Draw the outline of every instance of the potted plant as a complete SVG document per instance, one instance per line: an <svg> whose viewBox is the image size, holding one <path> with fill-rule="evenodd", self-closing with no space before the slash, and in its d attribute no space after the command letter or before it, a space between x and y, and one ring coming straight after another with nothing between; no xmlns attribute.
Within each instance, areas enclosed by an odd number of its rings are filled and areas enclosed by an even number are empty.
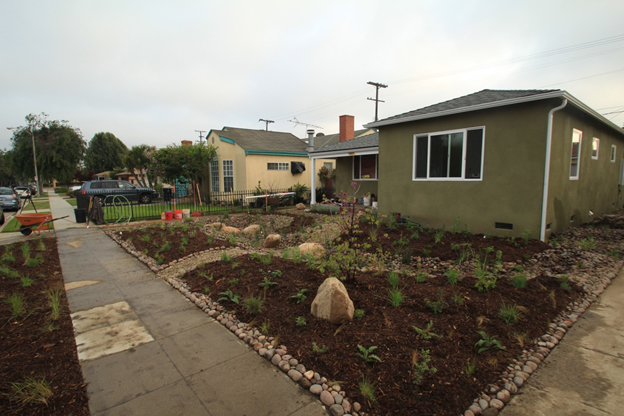
<svg viewBox="0 0 624 416"><path fill-rule="evenodd" d="M366 206L370 206L371 204L371 194L372 193L368 192L363 195L363 205Z"/></svg>

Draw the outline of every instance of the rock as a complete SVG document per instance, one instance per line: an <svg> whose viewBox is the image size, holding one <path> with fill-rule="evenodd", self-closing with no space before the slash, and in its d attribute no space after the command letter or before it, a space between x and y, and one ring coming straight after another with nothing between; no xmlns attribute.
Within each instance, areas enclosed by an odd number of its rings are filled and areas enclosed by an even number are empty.
<svg viewBox="0 0 624 416"><path fill-rule="evenodd" d="M474 412L471 411L471 410L467 410L464 412L464 416L475 416Z"/></svg>
<svg viewBox="0 0 624 416"><path fill-rule="evenodd" d="M241 234L241 230L235 227L225 226L224 225L221 229L221 231L222 231L229 234Z"/></svg>
<svg viewBox="0 0 624 416"><path fill-rule="evenodd" d="M277 353L273 355L271 359L272 364L277 365L282 361L281 356Z"/></svg>
<svg viewBox="0 0 624 416"><path fill-rule="evenodd" d="M310 393L311 393L318 396L319 395L320 395L323 390L321 385L315 384L309 388Z"/></svg>
<svg viewBox="0 0 624 416"><path fill-rule="evenodd" d="M304 373L304 376L307 378L305 379L311 380L314 376L314 372L310 370Z"/></svg>
<svg viewBox="0 0 624 416"><path fill-rule="evenodd" d="M510 402L511 398L511 395L509 391L504 389L504 390L499 391L496 396L497 399L506 404Z"/></svg>
<svg viewBox="0 0 624 416"><path fill-rule="evenodd" d="M299 246L299 248L300 254L304 254L309 253L319 256L325 253L325 249L321 244L317 243L304 243Z"/></svg>
<svg viewBox="0 0 624 416"><path fill-rule="evenodd" d="M359 402L354 402L352 406L354 411L357 412L359 412L361 409L361 404L360 406Z"/></svg>
<svg viewBox="0 0 624 416"><path fill-rule="evenodd" d="M484 399L480 399L479 398L478 403L482 410L485 410L489 408L489 402Z"/></svg>
<svg viewBox="0 0 624 416"><path fill-rule="evenodd" d="M524 383L524 379L519 376L515 376L513 380L514 384L518 387L521 387Z"/></svg>
<svg viewBox="0 0 624 416"><path fill-rule="evenodd" d="M302 379L302 375L299 371L292 369L288 371L288 375L293 381L297 382Z"/></svg>
<svg viewBox="0 0 624 416"><path fill-rule="evenodd" d="M337 278L327 278L318 289L317 294L311 305L311 314L318 318L327 320L334 324L339 324L353 319L354 309L353 303L349 297L345 287Z"/></svg>
<svg viewBox="0 0 624 416"><path fill-rule="evenodd" d="M333 416L343 416L345 413L344 409L341 405L337 404L334 404L329 407L330 414Z"/></svg>
<svg viewBox="0 0 624 416"><path fill-rule="evenodd" d="M320 394L320 399L323 404L328 407L334 404L335 404L334 398L333 397L329 391L325 390L323 390Z"/></svg>
<svg viewBox="0 0 624 416"><path fill-rule="evenodd" d="M264 248L273 248L278 247L281 243L281 236L278 234L271 234L266 237L264 244Z"/></svg>
<svg viewBox="0 0 624 416"><path fill-rule="evenodd" d="M477 403L472 403L474 404L470 405L468 410L472 411L474 415L479 415L481 414L483 410L482 409Z"/></svg>
<svg viewBox="0 0 624 416"><path fill-rule="evenodd" d="M295 206L297 210L304 210L306 208L304 204L302 203L297 203L299 204L295 204L297 205Z"/></svg>
<svg viewBox="0 0 624 416"><path fill-rule="evenodd" d="M287 373L291 368L290 363L289 365L288 361L283 360L278 363L278 367L284 372Z"/></svg>
<svg viewBox="0 0 624 416"><path fill-rule="evenodd" d="M207 224L207 227L210 228L214 228L216 230L220 230L223 226L223 224L218 222L216 223Z"/></svg>
<svg viewBox="0 0 624 416"><path fill-rule="evenodd" d="M299 380L299 384L305 389L309 389L311 387L312 383L306 378L302 378Z"/></svg>
<svg viewBox="0 0 624 416"><path fill-rule="evenodd" d="M492 399L489 404L491 408L499 409L499 410L503 408L504 407L504 403L501 400L497 399Z"/></svg>
<svg viewBox="0 0 624 416"><path fill-rule="evenodd" d="M346 414L351 413L351 405L348 399L344 398L343 398L341 404Z"/></svg>
<svg viewBox="0 0 624 416"><path fill-rule="evenodd" d="M247 236L252 236L260 232L262 230L261 229L260 225L256 224L253 224L247 227L242 230L242 233Z"/></svg>

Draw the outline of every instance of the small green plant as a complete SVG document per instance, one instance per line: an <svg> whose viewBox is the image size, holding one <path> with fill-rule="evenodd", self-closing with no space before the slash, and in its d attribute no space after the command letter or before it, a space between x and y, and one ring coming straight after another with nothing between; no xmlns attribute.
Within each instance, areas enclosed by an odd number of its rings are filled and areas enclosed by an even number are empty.
<svg viewBox="0 0 624 416"><path fill-rule="evenodd" d="M54 289L46 291L46 295L48 299L51 310L50 318L53 320L58 320L61 315L61 305L62 291L58 289Z"/></svg>
<svg viewBox="0 0 624 416"><path fill-rule="evenodd" d="M424 340L428 340L432 338L441 338L443 337L439 335L432 332L431 330L433 326L433 322L431 319L423 330L415 326L411 327L417 332L419 338Z"/></svg>
<svg viewBox="0 0 624 416"><path fill-rule="evenodd" d="M227 239L228 242L232 244L236 244L237 240L235 235L234 234L230 234Z"/></svg>
<svg viewBox="0 0 624 416"><path fill-rule="evenodd" d="M518 273L516 274L515 274L511 281L511 284L517 289L521 289L526 287L527 281L528 280L526 274L522 273Z"/></svg>
<svg viewBox="0 0 624 416"><path fill-rule="evenodd" d="M323 345L320 347L319 348L315 341L312 344L312 351L315 353L320 354L324 354L328 352L329 350L329 348L325 345Z"/></svg>
<svg viewBox="0 0 624 416"><path fill-rule="evenodd" d="M464 372L467 376L471 376L476 370L477 362L475 358L466 361L464 368Z"/></svg>
<svg viewBox="0 0 624 416"><path fill-rule="evenodd" d="M33 257L27 258L25 263L28 267L33 268L37 267L38 265L42 263L43 259L39 256L35 257Z"/></svg>
<svg viewBox="0 0 624 416"><path fill-rule="evenodd" d="M304 302L307 297L305 294L306 291L307 293L307 289L300 289L296 295L290 296L291 299L295 299L297 304Z"/></svg>
<svg viewBox="0 0 624 416"><path fill-rule="evenodd" d="M26 275L26 276L21 277L22 286L25 287L30 287L34 282L34 281L30 276Z"/></svg>
<svg viewBox="0 0 624 416"><path fill-rule="evenodd" d="M356 354L363 359L366 364L369 364L377 362L382 362L382 360L376 355L371 353L376 349L377 349L377 346L373 346L366 348L358 344L357 346L360 352Z"/></svg>
<svg viewBox="0 0 624 416"><path fill-rule="evenodd" d="M157 264L159 264L159 265L164 263L164 259L161 255L157 253L156 255L155 253L155 259Z"/></svg>
<svg viewBox="0 0 624 416"><path fill-rule="evenodd" d="M443 312L444 306L445 308L448 304L445 302L444 297L444 292L441 288L438 291L438 299L435 301L430 301L429 299L425 299L425 303L428 308L435 314L439 314Z"/></svg>
<svg viewBox="0 0 624 416"><path fill-rule="evenodd" d="M399 274L395 272L391 272L388 277L388 281L391 286L395 288L398 287L399 281Z"/></svg>
<svg viewBox="0 0 624 416"><path fill-rule="evenodd" d="M270 323L268 320L264 320L260 326L259 330L263 333L263 334L268 335L270 330Z"/></svg>
<svg viewBox="0 0 624 416"><path fill-rule="evenodd" d="M522 233L522 238L524 241L526 246L527 245L528 245L531 239L532 235L532 234L531 230L527 229Z"/></svg>
<svg viewBox="0 0 624 416"><path fill-rule="evenodd" d="M212 244L214 241L214 236L210 235L208 235L206 239L206 245L212 245Z"/></svg>
<svg viewBox="0 0 624 416"><path fill-rule="evenodd" d="M562 289L566 290L570 290L571 288L571 286L569 282L570 278L569 277L565 275L561 275L559 278L559 285Z"/></svg>
<svg viewBox="0 0 624 416"><path fill-rule="evenodd" d="M0 257L0 261L4 263L8 262L12 262L16 260L14 255L9 251L7 251L1 256ZM3 266L1 267L5 267L7 266Z"/></svg>
<svg viewBox="0 0 624 416"><path fill-rule="evenodd" d="M438 371L435 367L429 367L430 361L431 363L430 350L421 349L420 353L415 349L412 358L414 378L413 383L417 385L421 384L424 378L425 373L434 374Z"/></svg>
<svg viewBox="0 0 624 416"><path fill-rule="evenodd" d="M426 247L422 249L423 258L424 257L430 257L431 255L431 248L427 247Z"/></svg>
<svg viewBox="0 0 624 416"><path fill-rule="evenodd" d="M232 287L237 286L239 283L239 279L237 278L233 278L228 281L229 286Z"/></svg>
<svg viewBox="0 0 624 416"><path fill-rule="evenodd" d="M28 242L26 242L22 245L21 250L23 255L25 259L28 259L30 256L30 246Z"/></svg>
<svg viewBox="0 0 624 416"><path fill-rule="evenodd" d="M263 290L264 291L266 292L266 290L273 286L277 285L278 283L271 280L269 277L265 276L264 275L264 280L259 285Z"/></svg>
<svg viewBox="0 0 624 416"><path fill-rule="evenodd" d="M398 307L402 305L405 301L404 295L402 289L401 289L397 287L393 287L386 290L388 290L388 298L387 298L390 305L394 307Z"/></svg>
<svg viewBox="0 0 624 416"><path fill-rule="evenodd" d="M150 234L146 234L141 238L144 242L149 243L151 241L151 237Z"/></svg>
<svg viewBox="0 0 624 416"><path fill-rule="evenodd" d="M252 296L252 297L247 298L243 303L247 312L248 313L253 315L262 313L263 300L262 297L258 296L256 297Z"/></svg>
<svg viewBox="0 0 624 416"><path fill-rule="evenodd" d="M398 225L397 220L394 215L392 216L390 216L390 217L387 224L387 228L391 230L392 230L396 229Z"/></svg>
<svg viewBox="0 0 624 416"><path fill-rule="evenodd" d="M210 287L206 285L205 287L204 285L204 292L206 295L210 294L211 290L211 288Z"/></svg>
<svg viewBox="0 0 624 416"><path fill-rule="evenodd" d="M221 261L225 262L229 262L231 261L231 257L224 251L221 255L220 257Z"/></svg>
<svg viewBox="0 0 624 416"><path fill-rule="evenodd" d="M459 275L457 271L457 270L451 268L446 271L445 274L447 278L449 284L454 285L458 284L459 279Z"/></svg>
<svg viewBox="0 0 624 416"><path fill-rule="evenodd" d="M496 336L490 336L484 331L477 331L481 338L475 345L478 354L493 349L503 350L505 348L500 341L496 340Z"/></svg>
<svg viewBox="0 0 624 416"><path fill-rule="evenodd" d="M441 229L437 230L434 236L434 239L435 243L440 243L445 236L445 230L444 225Z"/></svg>
<svg viewBox="0 0 624 416"><path fill-rule="evenodd" d="M608 252L608 256L615 260L619 260L621 258L621 254L619 250L613 249Z"/></svg>
<svg viewBox="0 0 624 416"><path fill-rule="evenodd" d="M595 242L593 236L588 237L580 240L580 248L584 250L589 251L593 250L595 247Z"/></svg>
<svg viewBox="0 0 624 416"><path fill-rule="evenodd" d="M26 303L23 295L19 294L12 294L4 301L10 305L11 313L11 318L16 319L25 315L26 311Z"/></svg>
<svg viewBox="0 0 624 416"><path fill-rule="evenodd" d="M11 392L7 394L11 400L19 403L24 406L36 403L48 404L48 400L54 395L49 384L45 379L45 377L37 378L28 375L23 382L16 382L10 383L10 388Z"/></svg>
<svg viewBox="0 0 624 416"><path fill-rule="evenodd" d="M218 300L219 301L229 301L234 303L239 304L240 295L236 294L235 294L230 290L232 289L229 289L225 291L218 294L221 296Z"/></svg>
<svg viewBox="0 0 624 416"><path fill-rule="evenodd" d="M279 270L275 270L270 272L270 275L275 278L278 278L282 277L282 272Z"/></svg>
<svg viewBox="0 0 624 416"><path fill-rule="evenodd" d="M420 269L419 269L415 277L415 281L418 283L424 283L429 276L428 274Z"/></svg>
<svg viewBox="0 0 624 416"><path fill-rule="evenodd" d="M307 323L305 317L301 316L298 316L295 321L297 327L298 326L305 326Z"/></svg>
<svg viewBox="0 0 624 416"><path fill-rule="evenodd" d="M500 318L507 324L512 324L518 322L522 317L522 313L520 308L513 304L508 305L503 301L501 305L498 313Z"/></svg>
<svg viewBox="0 0 624 416"><path fill-rule="evenodd" d="M260 263L264 265L268 265L272 263L273 255L271 254L267 254L265 255L261 255L259 258Z"/></svg>
<svg viewBox="0 0 624 416"><path fill-rule="evenodd" d="M374 382L367 379L364 375L362 379L358 384L361 395L365 398L370 402L376 402L376 386Z"/></svg>
<svg viewBox="0 0 624 416"><path fill-rule="evenodd" d="M399 239L394 241L393 244L393 246L395 246L399 248L399 250L400 250L404 249L402 248L409 244L409 240L406 238L404 238L402 232Z"/></svg>
<svg viewBox="0 0 624 416"><path fill-rule="evenodd" d="M457 217L452 225L450 229L450 232L453 234L457 234L460 230L460 217Z"/></svg>
<svg viewBox="0 0 624 416"><path fill-rule="evenodd" d="M464 296L460 294L455 294L453 297L453 302L458 305L463 305L465 300Z"/></svg>
<svg viewBox="0 0 624 416"><path fill-rule="evenodd" d="M355 309L354 314L354 318L359 319L363 318L365 315L365 310L363 309Z"/></svg>

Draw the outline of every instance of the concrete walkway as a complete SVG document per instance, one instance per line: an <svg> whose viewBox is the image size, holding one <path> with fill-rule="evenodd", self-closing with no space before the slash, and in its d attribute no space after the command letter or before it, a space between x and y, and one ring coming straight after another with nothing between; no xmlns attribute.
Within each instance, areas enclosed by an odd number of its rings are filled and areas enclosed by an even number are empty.
<svg viewBox="0 0 624 416"><path fill-rule="evenodd" d="M85 380L88 384L90 410L93 415L213 415L279 415L318 416L327 414L316 398L296 385L284 374L261 357L231 333L184 298L97 228L74 223L73 207L51 192L50 205L54 217L70 215L69 219L55 221L60 259L75 330L79 356Z"/></svg>
<svg viewBox="0 0 624 416"><path fill-rule="evenodd" d="M620 271L618 275L601 295L599 299L583 314L558 345L510 403L499 415L503 416L518 416L531 415L535 416L606 415L624 415L624 333L624 271Z"/></svg>

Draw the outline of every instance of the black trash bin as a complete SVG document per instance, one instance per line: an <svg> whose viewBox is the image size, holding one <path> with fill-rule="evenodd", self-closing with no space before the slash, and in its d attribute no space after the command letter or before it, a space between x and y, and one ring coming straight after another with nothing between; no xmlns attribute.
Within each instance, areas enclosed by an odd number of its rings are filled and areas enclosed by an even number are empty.
<svg viewBox="0 0 624 416"><path fill-rule="evenodd" d="M74 208L75 215L75 219L76 223L86 223L87 209L77 208L75 210Z"/></svg>
<svg viewBox="0 0 624 416"><path fill-rule="evenodd" d="M171 202L172 196L172 188L164 188L162 189L163 193L163 198L164 202Z"/></svg>
<svg viewBox="0 0 624 416"><path fill-rule="evenodd" d="M77 204L77 208L81 209L88 210L89 207L90 197L86 195L80 194L82 193L77 193L76 196Z"/></svg>

